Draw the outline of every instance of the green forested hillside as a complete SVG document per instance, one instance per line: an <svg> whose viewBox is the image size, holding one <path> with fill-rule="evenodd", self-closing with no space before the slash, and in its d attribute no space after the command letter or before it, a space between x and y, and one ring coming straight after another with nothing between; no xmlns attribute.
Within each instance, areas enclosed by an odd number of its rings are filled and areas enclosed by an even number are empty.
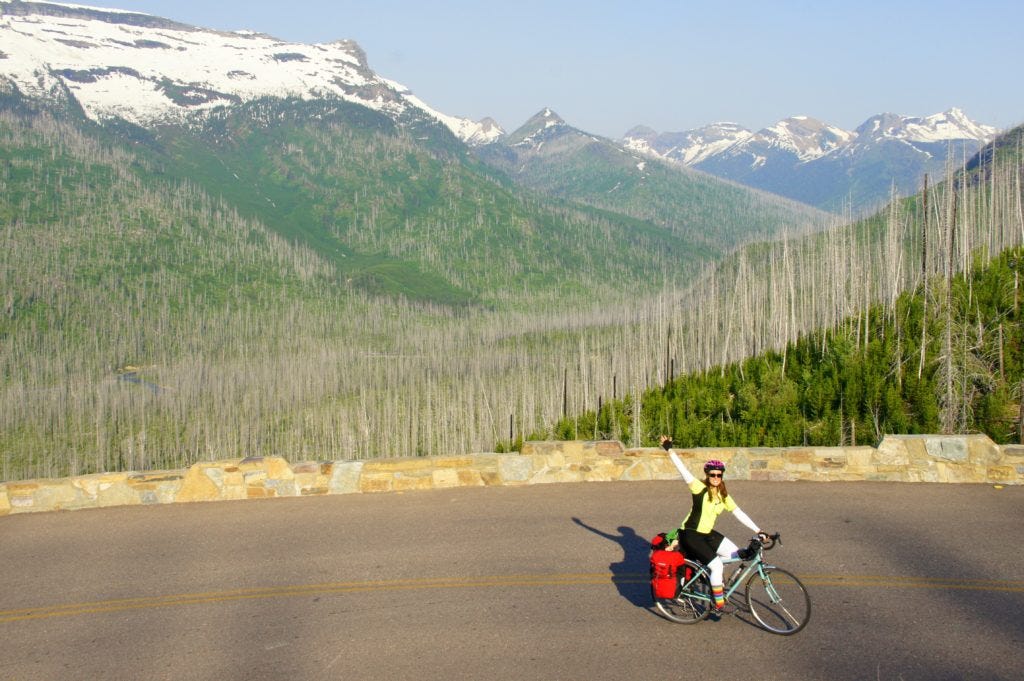
<svg viewBox="0 0 1024 681"><path fill-rule="evenodd" d="M516 190L478 162L441 126L406 129L362 107L341 102L264 100L229 110L204 123L201 129L164 129L154 142L154 164L166 165L168 172L219 197L290 241L309 247L335 266L343 278L372 293L399 293L409 298L447 304L533 304L540 300L570 303L577 297L607 299L632 282L658 280L711 259L715 252L651 223L581 206L553 202Z"/></svg>
<svg viewBox="0 0 1024 681"><path fill-rule="evenodd" d="M299 458L333 459L483 449L514 420L523 429L556 412L545 381L579 344L571 329L586 324L581 312L636 299L694 271L712 252L642 220L528 194L477 163L448 132L429 126L402 127L365 109L340 103L266 101L225 113L196 126L147 131L122 124L95 126L73 111L48 112L7 96L0 118L0 371L0 476L4 479L118 469L177 467L196 460L269 452Z"/></svg>
<svg viewBox="0 0 1024 681"><path fill-rule="evenodd" d="M11 479L125 469L177 468L199 460L271 454L297 461L474 452L539 433L559 419L629 395L631 402L670 379L778 350L819 328L835 329L875 301L889 314L900 294L953 272L972 273L993 254L1019 243L1020 167L1016 159L997 159L984 182L943 182L925 199L899 203L873 221L799 240L779 221L784 238L743 249L712 266L721 244L681 236L663 223L527 191L477 161L445 131L431 125L397 125L371 112L339 103L262 101L191 126L145 131L125 124L88 124L74 111L49 113L5 98L0 129L0 479ZM932 295L922 316L932 324L942 301ZM636 409L628 437L646 437ZM742 214L748 208L708 208L710 215Z"/></svg>
<svg viewBox="0 0 1024 681"><path fill-rule="evenodd" d="M661 387L643 392L638 411L633 400L612 400L596 409L560 421L553 429L554 436L565 438L620 438L654 446L662 433L670 433L678 446L773 446L875 444L887 433L983 432L998 442L1021 442L1024 389L1024 294L1019 283L1024 272L1024 249L1016 247L967 277L959 275L949 284L937 278L916 291L900 295L891 310L877 303L867 312L832 329L814 331L782 350L674 379Z"/></svg>

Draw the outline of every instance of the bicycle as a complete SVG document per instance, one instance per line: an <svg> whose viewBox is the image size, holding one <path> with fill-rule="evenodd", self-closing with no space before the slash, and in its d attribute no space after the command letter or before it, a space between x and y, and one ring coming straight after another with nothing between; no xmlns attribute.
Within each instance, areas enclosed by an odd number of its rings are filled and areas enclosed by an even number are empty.
<svg viewBox="0 0 1024 681"><path fill-rule="evenodd" d="M794 635L806 626L811 612L811 602L806 589L796 576L784 569L765 563L763 553L781 544L781 535L776 533L763 542L757 538L752 539L748 547L749 557L723 560L727 564L739 563L726 582L724 595L727 600L736 592L741 584L745 584L745 600L747 609L761 627L770 632L781 635ZM697 561L686 558L678 571L680 586L677 597L669 599L655 599L655 605L662 615L674 622L690 624L706 619L713 610L709 568Z"/></svg>

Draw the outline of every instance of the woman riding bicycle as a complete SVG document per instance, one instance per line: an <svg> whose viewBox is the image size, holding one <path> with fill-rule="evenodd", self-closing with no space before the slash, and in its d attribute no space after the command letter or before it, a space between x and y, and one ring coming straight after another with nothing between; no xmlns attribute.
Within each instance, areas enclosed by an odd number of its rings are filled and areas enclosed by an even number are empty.
<svg viewBox="0 0 1024 681"><path fill-rule="evenodd" d="M741 550L720 532L714 530L715 521L723 511L728 510L743 524L765 541L769 537L737 505L728 493L723 478L726 466L720 460L708 460L704 466L705 479L701 481L696 479L672 450L672 440L663 434L660 439L661 445L668 453L692 493L692 508L678 529L668 535L668 542L678 539L681 548L688 557L699 560L708 567L715 611L722 612L725 608L723 569L723 558L747 558L745 550Z"/></svg>

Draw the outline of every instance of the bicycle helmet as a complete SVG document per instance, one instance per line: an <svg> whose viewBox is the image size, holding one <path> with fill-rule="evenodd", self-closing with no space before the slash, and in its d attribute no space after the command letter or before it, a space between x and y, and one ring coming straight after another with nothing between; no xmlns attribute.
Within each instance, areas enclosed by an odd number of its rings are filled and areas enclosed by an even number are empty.
<svg viewBox="0 0 1024 681"><path fill-rule="evenodd" d="M721 460L713 459L706 462L703 469L705 474L712 470L719 470L724 474L726 469L725 465Z"/></svg>

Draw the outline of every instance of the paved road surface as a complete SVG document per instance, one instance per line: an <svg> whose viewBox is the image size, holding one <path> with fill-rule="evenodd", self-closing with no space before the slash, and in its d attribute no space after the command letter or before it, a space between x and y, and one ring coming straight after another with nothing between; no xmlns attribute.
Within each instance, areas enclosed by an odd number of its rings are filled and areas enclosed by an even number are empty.
<svg viewBox="0 0 1024 681"><path fill-rule="evenodd" d="M648 537L680 521L690 500L681 482L595 483L126 508L0 517L0 681L48 679L430 679L605 680L679 678L768 679L1024 679L1024 489L973 485L854 483L734 483L729 490L758 523L783 531L784 545L770 554L774 562L805 578L815 606L809 627L794 637L777 637L754 627L744 613L694 625L672 624L650 610L646 580ZM749 533L728 515L718 526L740 543Z"/></svg>

